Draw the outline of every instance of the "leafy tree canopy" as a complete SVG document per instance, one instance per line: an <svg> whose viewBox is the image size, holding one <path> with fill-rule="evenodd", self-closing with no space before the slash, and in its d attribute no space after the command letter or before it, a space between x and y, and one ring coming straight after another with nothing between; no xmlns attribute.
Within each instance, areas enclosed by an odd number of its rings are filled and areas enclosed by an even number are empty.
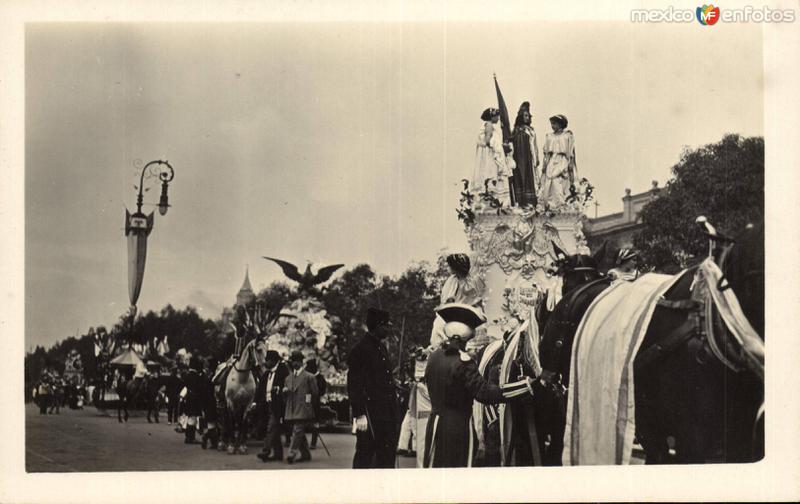
<svg viewBox="0 0 800 504"><path fill-rule="evenodd" d="M638 249L644 268L673 273L696 261L707 249L707 241L694 219L703 214L722 233L733 237L742 231L747 223L764 224L764 141L762 137L745 137L732 134L726 136L719 142L683 152L680 160L672 169L673 177L657 198L645 206L640 215L643 228L634 239L634 246Z"/></svg>

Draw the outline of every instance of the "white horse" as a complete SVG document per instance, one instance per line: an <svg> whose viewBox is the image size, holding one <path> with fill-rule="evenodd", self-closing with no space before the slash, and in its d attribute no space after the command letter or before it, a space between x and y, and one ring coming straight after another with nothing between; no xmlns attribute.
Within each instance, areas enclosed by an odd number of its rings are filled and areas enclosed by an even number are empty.
<svg viewBox="0 0 800 504"><path fill-rule="evenodd" d="M262 339L258 338L251 341L245 346L239 359L233 363L225 382L224 395L226 404L225 417L225 435L228 443L226 451L230 454L247 454L246 440L247 436L247 412L254 399L257 385L256 376L260 374L267 353L267 343Z"/></svg>

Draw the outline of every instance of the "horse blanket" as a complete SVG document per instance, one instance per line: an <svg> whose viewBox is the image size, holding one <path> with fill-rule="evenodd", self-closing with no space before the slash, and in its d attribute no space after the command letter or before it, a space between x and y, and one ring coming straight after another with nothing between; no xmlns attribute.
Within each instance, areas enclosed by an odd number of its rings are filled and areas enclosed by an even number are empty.
<svg viewBox="0 0 800 504"><path fill-rule="evenodd" d="M621 282L602 292L590 305L576 332L571 359L570 384L562 461L564 465L629 464L635 431L634 388L633 364L636 354L644 338L658 299L668 290L680 275L673 276L650 273L642 276L634 282Z"/></svg>

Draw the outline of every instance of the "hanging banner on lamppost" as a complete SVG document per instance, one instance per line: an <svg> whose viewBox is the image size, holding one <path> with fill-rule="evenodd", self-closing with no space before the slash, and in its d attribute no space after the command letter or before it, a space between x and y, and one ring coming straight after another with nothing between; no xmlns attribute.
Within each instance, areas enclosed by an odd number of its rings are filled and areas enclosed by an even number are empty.
<svg viewBox="0 0 800 504"><path fill-rule="evenodd" d="M146 261L147 245L147 239L153 227L154 221L154 212L146 215L141 211L144 203L144 188L145 176L156 177L161 183L161 193L158 208L160 214L165 216L170 206L168 198L168 184L174 179L174 170L167 160L155 160L146 164L142 169L138 186L133 187L138 190L136 213L132 214L126 209L125 233L128 241L128 281L130 306L130 316L131 328L137 312L136 304L141 290ZM134 164L138 166L138 159Z"/></svg>
<svg viewBox="0 0 800 504"><path fill-rule="evenodd" d="M128 245L128 276L129 298L131 305L132 316L135 316L136 310L136 306L142 285L146 260L147 246L147 239L153 227L154 217L152 212L148 215L138 212L131 214L126 210L125 233L127 237Z"/></svg>

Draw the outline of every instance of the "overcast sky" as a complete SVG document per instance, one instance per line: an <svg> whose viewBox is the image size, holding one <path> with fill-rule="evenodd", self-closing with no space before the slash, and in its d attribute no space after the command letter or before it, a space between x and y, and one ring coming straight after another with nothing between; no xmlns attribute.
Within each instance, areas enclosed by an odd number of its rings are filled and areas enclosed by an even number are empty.
<svg viewBox="0 0 800 504"><path fill-rule="evenodd" d="M124 208L135 209L136 160L169 159L177 172L169 191L172 207L166 217L155 216L139 310L193 304L209 319L234 302L247 263L255 289L281 277L280 269L260 258L266 254L304 265L307 259L319 264L368 262L379 273L396 274L414 260L433 260L439 249L465 250L466 242L456 214L460 178L470 176L482 109L496 104L491 73L496 72L513 119L520 102L531 101L536 129L543 139L550 114L565 114L576 137L579 171L594 183L601 214L619 211L626 186L637 192L666 181L683 145L695 146L719 140L726 132L763 135L761 31L759 25L719 25L710 30L696 24L635 25L627 22L543 22L524 24L389 23L379 24L65 24L29 25L26 42L26 347L53 342L100 324L111 325L128 308ZM146 199L157 203L157 186Z"/></svg>

